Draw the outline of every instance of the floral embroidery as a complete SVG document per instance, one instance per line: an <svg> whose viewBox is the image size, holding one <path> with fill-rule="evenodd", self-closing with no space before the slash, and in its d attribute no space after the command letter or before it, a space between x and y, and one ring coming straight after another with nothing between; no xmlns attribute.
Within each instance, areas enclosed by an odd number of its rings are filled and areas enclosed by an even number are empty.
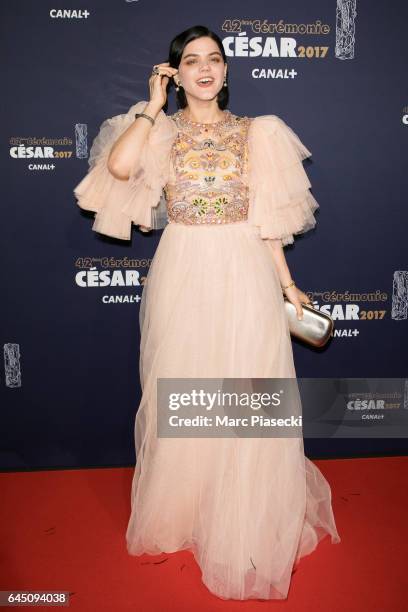
<svg viewBox="0 0 408 612"><path fill-rule="evenodd" d="M225 214L224 205L228 203L228 202L227 198L223 197L218 197L214 204L214 209L216 213L216 214L221 215Z"/></svg>
<svg viewBox="0 0 408 612"><path fill-rule="evenodd" d="M194 207L196 207L197 213L198 215L202 216L206 214L208 210L209 203L205 200L202 198L194 198L192 202Z"/></svg>
<svg viewBox="0 0 408 612"><path fill-rule="evenodd" d="M169 222L188 224L241 222L247 220L249 204L247 174L248 168L247 133L251 119L234 115L228 111L224 111L224 119L212 124L200 124L185 120L180 110L170 117L178 126L178 133L172 148L170 177L165 189Z"/></svg>

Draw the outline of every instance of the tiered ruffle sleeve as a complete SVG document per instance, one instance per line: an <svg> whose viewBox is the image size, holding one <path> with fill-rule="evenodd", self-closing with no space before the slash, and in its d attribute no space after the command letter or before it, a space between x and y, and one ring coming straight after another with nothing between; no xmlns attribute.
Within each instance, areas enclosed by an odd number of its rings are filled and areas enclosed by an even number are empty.
<svg viewBox="0 0 408 612"><path fill-rule="evenodd" d="M319 205L309 190L311 184L301 162L312 154L302 143L294 131L281 119L275 115L256 116L252 121L248 133L249 172L248 170L250 207L247 221L259 227L260 236L265 239L280 239L283 246L294 242L294 235L303 233L313 228L316 224L314 213Z"/></svg>
<svg viewBox="0 0 408 612"><path fill-rule="evenodd" d="M92 230L99 233L124 240L130 240L132 223L146 229L162 229L167 222L163 189L168 180L171 147L178 132L174 124L161 109L158 114L145 142L139 159L128 180L117 180L107 168L107 160L113 144L119 137L135 120L135 113L143 111L148 102L140 101L131 107L127 113L108 118L102 124L90 150L88 162L89 166L88 173L73 190L79 207L96 213Z"/></svg>

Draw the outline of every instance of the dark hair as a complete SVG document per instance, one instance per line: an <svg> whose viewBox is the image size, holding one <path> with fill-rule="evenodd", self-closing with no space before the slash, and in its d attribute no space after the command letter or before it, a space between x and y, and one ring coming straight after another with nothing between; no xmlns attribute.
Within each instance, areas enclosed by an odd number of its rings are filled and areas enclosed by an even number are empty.
<svg viewBox="0 0 408 612"><path fill-rule="evenodd" d="M202 37L208 37L216 42L222 55L224 62L227 63L227 59L225 53L222 42L218 35L204 26L196 25L180 33L171 41L169 50L168 61L171 67L178 69L184 49L188 43ZM226 86L222 87L217 96L218 107L223 110L227 107L229 99L228 82ZM178 92L176 89L176 99L178 108L185 108L187 105L187 99L183 88L181 85ZM163 109L166 113L168 105L168 93L172 86L175 87L174 80L171 78L168 83L166 91L167 93L167 99Z"/></svg>

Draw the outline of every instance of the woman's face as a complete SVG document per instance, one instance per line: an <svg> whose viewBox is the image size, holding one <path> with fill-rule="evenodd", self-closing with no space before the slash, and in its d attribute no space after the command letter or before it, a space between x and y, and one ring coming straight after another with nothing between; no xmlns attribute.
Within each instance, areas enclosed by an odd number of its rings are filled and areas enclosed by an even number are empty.
<svg viewBox="0 0 408 612"><path fill-rule="evenodd" d="M227 66L224 62L222 55L216 42L208 37L202 37L188 43L185 47L182 56L178 69L178 77L176 81L181 83L187 96L190 96L202 100L210 100L217 96L218 92L222 89L227 70ZM198 81L206 77L210 78L210 82L207 84L200 85Z"/></svg>

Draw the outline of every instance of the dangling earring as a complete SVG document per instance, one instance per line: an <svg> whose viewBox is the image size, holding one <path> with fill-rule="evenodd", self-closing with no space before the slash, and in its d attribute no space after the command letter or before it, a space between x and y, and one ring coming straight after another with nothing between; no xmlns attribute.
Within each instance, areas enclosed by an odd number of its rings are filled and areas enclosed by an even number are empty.
<svg viewBox="0 0 408 612"><path fill-rule="evenodd" d="M178 83L176 83L176 85L175 90L178 91L179 91L180 88Z"/></svg>
<svg viewBox="0 0 408 612"><path fill-rule="evenodd" d="M224 82L223 86L226 87L227 87L226 76L224 78Z"/></svg>

